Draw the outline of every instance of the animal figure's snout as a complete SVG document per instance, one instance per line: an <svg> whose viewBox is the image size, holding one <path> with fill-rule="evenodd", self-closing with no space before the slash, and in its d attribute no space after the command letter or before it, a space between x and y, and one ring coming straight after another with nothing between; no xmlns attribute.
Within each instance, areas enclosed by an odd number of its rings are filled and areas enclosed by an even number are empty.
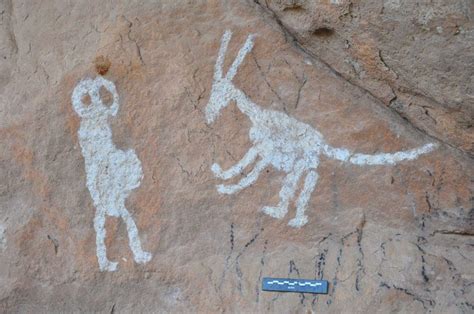
<svg viewBox="0 0 474 314"><path fill-rule="evenodd" d="M210 102L209 102L206 108L205 113L206 120L207 124L210 124L214 122L218 114L218 113L215 109L214 111L214 106L212 106Z"/></svg>
<svg viewBox="0 0 474 314"><path fill-rule="evenodd" d="M212 88L210 97L207 105L205 111L206 121L207 119L207 124L213 123L218 116L221 110L227 106L234 98L234 95L232 87L229 82L222 80L221 81L215 82Z"/></svg>
<svg viewBox="0 0 474 314"><path fill-rule="evenodd" d="M209 124L213 123L219 114L219 112L223 106L222 105L223 100L220 94L216 89L215 87L211 90L211 94L207 105L205 111L205 113L207 124Z"/></svg>

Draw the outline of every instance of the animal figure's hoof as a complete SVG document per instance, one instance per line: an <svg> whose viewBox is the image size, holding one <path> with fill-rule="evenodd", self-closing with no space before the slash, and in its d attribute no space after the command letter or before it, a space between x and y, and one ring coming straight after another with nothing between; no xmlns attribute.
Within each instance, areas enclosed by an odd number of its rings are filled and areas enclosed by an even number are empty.
<svg viewBox="0 0 474 314"><path fill-rule="evenodd" d="M306 224L308 221L308 219L306 215L302 215L304 216L294 218L289 221L288 225L295 228L299 228Z"/></svg>
<svg viewBox="0 0 474 314"><path fill-rule="evenodd" d="M222 169L219 164L215 163L211 166L211 171L213 172L215 176L219 177L221 176L223 171L222 170Z"/></svg>
<svg viewBox="0 0 474 314"><path fill-rule="evenodd" d="M278 219L282 219L286 214L287 211L281 208L282 207L276 207L266 206L262 208L262 211L266 214L270 216Z"/></svg>
<svg viewBox="0 0 474 314"><path fill-rule="evenodd" d="M113 262L107 261L107 262L100 264L99 267L100 271L108 271L112 272L117 270L118 264L118 262Z"/></svg>
<svg viewBox="0 0 474 314"><path fill-rule="evenodd" d="M135 256L135 262L140 264L144 264L150 261L152 257L152 254L148 252L144 252L143 250L139 256Z"/></svg>

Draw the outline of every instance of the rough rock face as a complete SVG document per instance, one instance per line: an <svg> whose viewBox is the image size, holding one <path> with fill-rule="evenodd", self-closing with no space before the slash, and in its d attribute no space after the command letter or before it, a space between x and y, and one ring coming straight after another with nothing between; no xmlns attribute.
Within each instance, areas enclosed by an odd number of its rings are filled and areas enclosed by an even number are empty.
<svg viewBox="0 0 474 314"><path fill-rule="evenodd" d="M274 14L289 38L314 57L327 64L330 69L404 117L416 127L446 143L467 152L472 156L474 152L474 91L473 86L474 58L473 2L468 0L411 1L401 0L371 0L365 1L343 0L258 0L261 5Z"/></svg>
<svg viewBox="0 0 474 314"><path fill-rule="evenodd" d="M421 2L381 1L166 1L127 2L5 1L1 3L0 114L0 310L4 312L125 311L200 312L403 312L466 313L474 311L474 235L472 133L472 5L467 1ZM328 279L329 295L271 293L260 291L262 276ZM88 90L79 98L87 115L80 116L74 105L73 90L84 80L109 82L116 88ZM290 225L301 202L298 197L312 181L307 174L316 172L316 186L308 195L305 224ZM234 171L227 181L214 163L226 171L255 148L258 154L253 164ZM223 76L215 76L215 66L225 30L232 31L223 63ZM101 251L97 235L105 229L106 258L117 263L117 270L99 265ZM270 217L264 206L275 206L288 194L288 213L280 218ZM227 82L224 78L242 46L246 48L233 78ZM117 208L106 208L105 227L99 228L98 212L104 202ZM216 185L240 183L241 190L226 194ZM303 169L292 194L279 193L282 187L291 187L298 169ZM431 143L437 146L418 155L405 152ZM378 154L403 151L408 160L395 162L398 157ZM379 156L378 162L361 162L363 154ZM214 119L208 119L213 98L217 109ZM253 47L244 45L249 34L255 34ZM144 255L136 254L138 237ZM243 188L256 172L260 176ZM323 144L340 150L324 151ZM137 227L135 238L130 218Z"/></svg>

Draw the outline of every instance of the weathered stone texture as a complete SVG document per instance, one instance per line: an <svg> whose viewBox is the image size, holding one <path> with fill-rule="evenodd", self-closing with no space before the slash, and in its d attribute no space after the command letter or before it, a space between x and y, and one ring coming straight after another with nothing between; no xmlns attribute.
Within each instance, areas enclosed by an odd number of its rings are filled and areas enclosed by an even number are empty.
<svg viewBox="0 0 474 314"><path fill-rule="evenodd" d="M474 59L474 45L473 2L468 0L434 1L376 0L363 1L345 0L318 1L308 0L259 0L260 5L272 13L286 31L288 37L309 53L326 64L334 71L407 119L416 127L446 143L467 152L472 156L474 152L474 92L473 87Z"/></svg>
<svg viewBox="0 0 474 314"><path fill-rule="evenodd" d="M474 246L472 100L472 6L469 1L445 1L433 4L411 1L243 1L55 1L5 1L1 3L0 57L0 312L158 312L330 312L334 313L397 312L469 313L474 309ZM396 165L358 166L322 158L318 169L319 179L307 209L308 223L299 229L287 225L294 216L294 203L282 221L261 213L262 206L277 204L284 173L268 166L255 184L233 195L218 194L211 165L218 161L225 169L236 163L251 147L248 133L252 123L231 103L211 125L206 124L204 111L210 95L214 66L224 30L233 30L225 64L227 69L250 32L256 34L255 45L242 64L233 82L261 107L282 112L317 129L332 146L367 154L411 149L433 141L440 145L435 151ZM97 76L98 56L105 78L115 83L120 99L120 111L110 121L114 144L122 150L133 149L142 163L144 178L125 202L139 229L142 245L154 258L145 265L134 263L123 221L109 216L106 221L108 258L120 263L117 272L99 272L93 223L95 208L86 184L86 174L78 136L80 120L71 104L71 93L80 79ZM262 276L328 279L329 295L269 293L260 290Z"/></svg>

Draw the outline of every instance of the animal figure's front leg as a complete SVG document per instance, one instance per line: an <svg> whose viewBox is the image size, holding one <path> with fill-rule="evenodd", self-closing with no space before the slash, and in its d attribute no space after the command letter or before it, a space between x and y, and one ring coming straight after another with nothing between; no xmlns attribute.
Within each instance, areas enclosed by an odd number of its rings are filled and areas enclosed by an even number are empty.
<svg viewBox="0 0 474 314"><path fill-rule="evenodd" d="M311 170L306 176L304 185L303 189L300 193L297 203L297 209L295 217L289 221L289 225L293 227L297 227L298 228L306 224L308 220L306 215L304 215L305 210L312 193L317 183L318 177L316 170Z"/></svg>
<svg viewBox="0 0 474 314"><path fill-rule="evenodd" d="M267 160L263 159L263 160L258 161L254 168L252 170L247 176L240 180L238 184L232 185L218 185L217 188L218 192L225 194L233 194L249 186L255 182L257 180L260 173L268 164Z"/></svg>
<svg viewBox="0 0 474 314"><path fill-rule="evenodd" d="M223 171L219 164L215 163L210 167L215 176L221 179L226 180L231 178L239 174L249 165L257 159L258 152L256 148L252 146L248 151L242 159L236 164L227 170Z"/></svg>
<svg viewBox="0 0 474 314"><path fill-rule="evenodd" d="M280 219L284 217L288 211L289 202L294 196L297 186L297 184L305 168L303 162L299 160L294 167L287 175L284 180L282 187L279 193L280 200L278 206L266 206L262 208L262 211L268 215Z"/></svg>
<svg viewBox="0 0 474 314"><path fill-rule="evenodd" d="M151 260L152 256L151 253L142 250L141 243L138 234L138 230L134 221L130 214L124 206L120 210L120 215L125 222L126 223L130 247L133 253L135 262L140 263L145 263Z"/></svg>
<svg viewBox="0 0 474 314"><path fill-rule="evenodd" d="M94 226L96 233L96 246L97 254L99 265L99 269L102 271L115 271L117 268L118 262L110 262L107 258L106 251L105 238L106 234L105 225L105 210L97 207L96 214L94 221Z"/></svg>

